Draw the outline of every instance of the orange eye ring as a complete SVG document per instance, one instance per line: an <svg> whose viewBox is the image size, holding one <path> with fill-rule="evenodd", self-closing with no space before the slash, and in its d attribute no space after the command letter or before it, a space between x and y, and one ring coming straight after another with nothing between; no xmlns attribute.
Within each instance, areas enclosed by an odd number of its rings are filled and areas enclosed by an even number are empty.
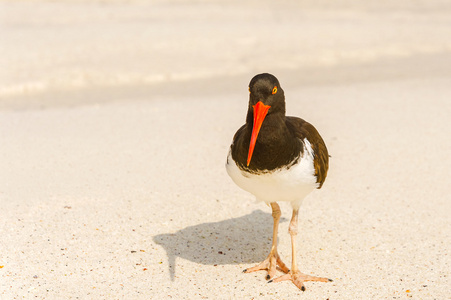
<svg viewBox="0 0 451 300"><path fill-rule="evenodd" d="M275 86L272 91L272 94L276 94L277 92L277 87Z"/></svg>
<svg viewBox="0 0 451 300"><path fill-rule="evenodd" d="M248 89L250 94L251 93L250 86Z"/></svg>

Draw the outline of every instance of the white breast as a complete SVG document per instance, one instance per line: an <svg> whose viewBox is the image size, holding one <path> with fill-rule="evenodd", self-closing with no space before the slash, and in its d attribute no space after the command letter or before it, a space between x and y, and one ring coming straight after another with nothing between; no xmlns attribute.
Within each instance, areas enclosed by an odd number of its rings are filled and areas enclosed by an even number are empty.
<svg viewBox="0 0 451 300"><path fill-rule="evenodd" d="M298 162L289 168L283 168L272 171L267 171L256 174L251 173L241 170L236 164L231 155L231 151L229 151L226 166L227 171L229 175L236 184L243 189L255 195L258 200L268 203L282 201L286 201L291 202L293 208L297 209L301 204L303 199L318 186L316 179L314 165L314 154L310 142L304 138L304 151Z"/></svg>

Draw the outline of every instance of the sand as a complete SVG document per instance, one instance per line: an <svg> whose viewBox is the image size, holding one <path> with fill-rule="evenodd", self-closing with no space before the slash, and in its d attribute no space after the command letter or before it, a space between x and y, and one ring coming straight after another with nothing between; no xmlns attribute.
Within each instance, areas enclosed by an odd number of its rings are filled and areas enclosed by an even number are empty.
<svg viewBox="0 0 451 300"><path fill-rule="evenodd" d="M450 299L451 202L449 197L451 85L451 4L438 1L381 1L373 5L352 1L282 2L275 7L270 2L136 1L10 1L0 1L0 233L0 299L265 299ZM297 256L301 271L334 279L333 283L306 283L307 292L302 292L289 282L266 284L264 271L245 275L241 271L263 260L270 249L272 224L270 209L233 184L223 167L233 134L244 122L248 97L247 84L254 74L266 71L277 75L285 91L288 115L300 116L314 124L321 133L332 156L328 178L322 189L311 194L301 205ZM279 234L279 252L286 263L291 263L288 227L291 207L282 204L283 217Z"/></svg>

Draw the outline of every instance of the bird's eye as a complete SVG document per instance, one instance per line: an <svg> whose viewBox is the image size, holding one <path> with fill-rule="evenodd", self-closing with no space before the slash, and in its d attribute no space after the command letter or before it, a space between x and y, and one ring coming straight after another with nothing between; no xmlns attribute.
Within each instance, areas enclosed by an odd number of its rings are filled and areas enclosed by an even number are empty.
<svg viewBox="0 0 451 300"><path fill-rule="evenodd" d="M249 90L249 93L251 93L250 86L248 90Z"/></svg>
<svg viewBox="0 0 451 300"><path fill-rule="evenodd" d="M276 94L277 92L277 87L275 86L272 91L272 94Z"/></svg>

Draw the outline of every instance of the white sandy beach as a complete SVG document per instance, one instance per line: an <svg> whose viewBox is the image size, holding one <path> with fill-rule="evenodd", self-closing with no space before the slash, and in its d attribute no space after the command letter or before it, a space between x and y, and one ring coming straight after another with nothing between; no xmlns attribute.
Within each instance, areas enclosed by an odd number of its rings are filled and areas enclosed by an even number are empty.
<svg viewBox="0 0 451 300"><path fill-rule="evenodd" d="M0 1L0 299L406 299L450 299L451 241L451 201L449 192L451 163L451 5L446 1L379 1L377 5L356 1L256 1L117 1ZM286 94L287 114L302 117L316 126L327 144L331 158L329 175L322 189L308 196L300 209L297 261L302 272L334 279L331 283L307 283L304 293L288 282L266 284L265 271L244 275L241 271L263 260L270 248L272 225L270 209L233 184L223 167L234 132L244 123L247 106L249 80L260 71L276 74ZM292 262L288 224L290 207L282 204L283 217L279 233L279 252L286 263Z"/></svg>

